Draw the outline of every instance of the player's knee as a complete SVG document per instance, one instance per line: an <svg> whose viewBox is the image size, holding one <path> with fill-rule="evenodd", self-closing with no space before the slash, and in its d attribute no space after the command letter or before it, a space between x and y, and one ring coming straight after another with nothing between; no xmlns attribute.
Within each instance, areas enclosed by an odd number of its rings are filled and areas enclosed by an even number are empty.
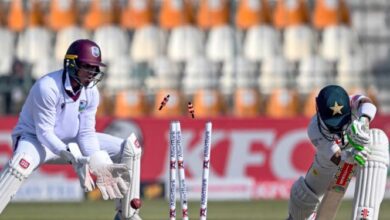
<svg viewBox="0 0 390 220"><path fill-rule="evenodd" d="M387 165L388 167L389 163L389 141L387 136L383 130L374 128L370 130L371 134L371 145L370 147L371 153L368 158L368 160L377 161L381 162Z"/></svg>
<svg viewBox="0 0 390 220"><path fill-rule="evenodd" d="M316 207L320 201L318 196L307 186L303 177L300 177L293 185L291 191L289 205L289 212L293 219L306 219L312 215L315 211Z"/></svg>
<svg viewBox="0 0 390 220"><path fill-rule="evenodd" d="M10 160L8 165L6 169L8 169L7 171L14 176L19 179L22 180L26 179L32 172L35 169L36 165L32 157L27 154L23 153L16 153Z"/></svg>

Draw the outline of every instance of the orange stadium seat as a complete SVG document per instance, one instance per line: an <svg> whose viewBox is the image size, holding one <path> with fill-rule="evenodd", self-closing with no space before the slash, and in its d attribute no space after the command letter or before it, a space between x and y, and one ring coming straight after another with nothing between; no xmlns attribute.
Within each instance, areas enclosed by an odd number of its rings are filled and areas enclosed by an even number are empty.
<svg viewBox="0 0 390 220"><path fill-rule="evenodd" d="M228 23L229 19L229 11L228 0L201 0L197 14L197 25L203 29L208 29L217 26L223 25Z"/></svg>
<svg viewBox="0 0 390 220"><path fill-rule="evenodd" d="M87 30L94 30L99 27L110 24L115 23L116 19L119 14L116 10L117 9L115 4L114 1L98 0L92 0L92 1L84 18L83 25Z"/></svg>
<svg viewBox="0 0 390 220"><path fill-rule="evenodd" d="M12 0L10 3L9 10L7 18L7 24L9 30L16 32L18 32L23 31L26 25L26 13L23 5L23 1L21 0Z"/></svg>
<svg viewBox="0 0 390 220"><path fill-rule="evenodd" d="M278 0L276 4L276 7L273 16L273 23L276 28L284 28L288 26L290 26L307 23L309 21L308 10L304 0L291 0L287 1L283 0Z"/></svg>
<svg viewBox="0 0 390 220"><path fill-rule="evenodd" d="M346 4L343 0L316 0L312 19L313 26L319 29L322 29L329 26L341 24L345 24L349 25L350 23L350 18L349 11Z"/></svg>
<svg viewBox="0 0 390 220"><path fill-rule="evenodd" d="M29 8L27 16L27 22L30 27L36 26L40 26L44 25L44 14L43 9L41 3L41 1L37 0L30 0L29 3Z"/></svg>
<svg viewBox="0 0 390 220"><path fill-rule="evenodd" d="M223 104L222 97L218 90L214 89L198 89L194 94L193 100L193 104L195 113L195 117L207 117L220 116L223 112Z"/></svg>
<svg viewBox="0 0 390 220"><path fill-rule="evenodd" d="M291 90L283 88L277 88L272 91L269 98L266 104L266 110L265 115L269 117L275 118L279 118L292 117L297 116L298 113L299 103L298 93L294 90Z"/></svg>
<svg viewBox="0 0 390 220"><path fill-rule="evenodd" d="M184 103L182 101L182 95L179 90L173 89L160 89L160 90L156 92L155 97L154 104L152 112L153 112L153 116L161 118L182 116L183 111L184 107L183 106ZM169 98L167 103L163 106L161 110L159 110L161 103L168 94Z"/></svg>
<svg viewBox="0 0 390 220"><path fill-rule="evenodd" d="M181 26L188 24L192 21L193 11L193 9L190 1L188 0L163 0L163 2L160 11L159 17L159 21L160 27L167 29L171 29L176 27Z"/></svg>
<svg viewBox="0 0 390 220"><path fill-rule="evenodd" d="M114 106L114 102L110 96L107 91L102 89L99 94L100 94L100 100L98 108L96 114L97 117L112 115L113 110L112 106Z"/></svg>
<svg viewBox="0 0 390 220"><path fill-rule="evenodd" d="M128 0L127 2L127 6L123 9L121 14L120 23L121 27L128 29L137 29L152 23L153 11L153 6L152 4L153 0Z"/></svg>
<svg viewBox="0 0 390 220"><path fill-rule="evenodd" d="M72 26L77 24L78 20L78 15L79 15L77 6L76 5L76 0L51 0L50 3L49 10L47 18L47 26L54 31L58 31L67 27Z"/></svg>
<svg viewBox="0 0 390 220"><path fill-rule="evenodd" d="M242 29L247 29L250 27L261 24L265 23L269 23L271 18L270 11L267 0L240 0L239 3L235 20L237 26Z"/></svg>
<svg viewBox="0 0 390 220"><path fill-rule="evenodd" d="M261 102L262 101L260 96L256 89L252 88L239 88L235 90L234 95L234 103L233 112L234 116L241 117L254 117L258 116L260 108Z"/></svg>
<svg viewBox="0 0 390 220"><path fill-rule="evenodd" d="M303 109L302 114L307 117L312 117L316 112L316 97L317 97L320 90L319 88L314 88L316 89L312 89L305 99L303 105Z"/></svg>
<svg viewBox="0 0 390 220"><path fill-rule="evenodd" d="M142 90L136 89L138 90L124 90L117 92L116 96L115 97L115 103L114 116L121 118L133 117L137 117L146 115L147 113L147 105L145 96Z"/></svg>

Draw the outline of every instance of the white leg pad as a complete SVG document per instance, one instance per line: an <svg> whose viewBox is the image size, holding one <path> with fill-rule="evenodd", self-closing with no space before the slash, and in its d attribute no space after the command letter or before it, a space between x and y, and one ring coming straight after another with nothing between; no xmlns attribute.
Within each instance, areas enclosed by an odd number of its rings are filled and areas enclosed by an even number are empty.
<svg viewBox="0 0 390 220"><path fill-rule="evenodd" d="M121 158L121 163L125 164L129 167L130 183L129 190L126 194L124 198L120 200L120 205L122 212L122 216L126 219L133 217L138 217L138 213L137 210L132 208L130 204L131 200L135 198L140 198L140 173L141 163L140 165L141 159L142 149L137 139L136 135L133 132L124 142L123 150Z"/></svg>
<svg viewBox="0 0 390 220"><path fill-rule="evenodd" d="M17 154L13 156L13 157L5 167L0 175L0 215L4 209L9 202L13 197L22 184L25 179L31 174L34 168L32 164L32 159L30 155L24 154Z"/></svg>
<svg viewBox="0 0 390 220"><path fill-rule="evenodd" d="M363 219L370 220L377 220L378 218L380 206L384 196L387 177L387 170L389 163L389 142L387 136L382 130L376 129L371 129L371 143L370 149L372 151L365 166L363 167L358 167L357 174L353 210L353 220Z"/></svg>
<svg viewBox="0 0 390 220"><path fill-rule="evenodd" d="M311 219L313 214L314 213L319 202L320 201L318 196L307 186L303 177L300 177L293 185L291 191L289 205L288 204L289 209L289 213L293 220L302 220Z"/></svg>

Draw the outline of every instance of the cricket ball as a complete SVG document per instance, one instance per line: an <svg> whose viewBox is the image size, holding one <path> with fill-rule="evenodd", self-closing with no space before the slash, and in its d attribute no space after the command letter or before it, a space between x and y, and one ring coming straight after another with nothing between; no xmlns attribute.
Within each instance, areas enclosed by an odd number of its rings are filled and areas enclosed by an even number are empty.
<svg viewBox="0 0 390 220"><path fill-rule="evenodd" d="M135 198L131 200L130 204L133 209L137 209L141 208L142 205L142 201L140 200L141 199Z"/></svg>

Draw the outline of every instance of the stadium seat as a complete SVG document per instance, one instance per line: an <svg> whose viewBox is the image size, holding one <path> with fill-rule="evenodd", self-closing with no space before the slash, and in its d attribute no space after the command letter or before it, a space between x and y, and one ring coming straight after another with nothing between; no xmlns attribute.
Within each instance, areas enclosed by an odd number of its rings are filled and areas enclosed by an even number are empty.
<svg viewBox="0 0 390 220"><path fill-rule="evenodd" d="M8 29L14 32L19 32L23 31L26 26L26 11L23 5L23 0L11 0L10 5L8 11L7 19L7 23Z"/></svg>
<svg viewBox="0 0 390 220"><path fill-rule="evenodd" d="M180 91L175 89L162 89L158 91L155 93L154 104L152 111L152 113L154 117L163 118L168 118L182 116L184 110L186 106L184 106L183 97ZM169 97L168 101L164 107L160 110L159 109L161 105L161 103L168 94L170 96Z"/></svg>
<svg viewBox="0 0 390 220"><path fill-rule="evenodd" d="M114 116L119 118L123 118L138 117L147 115L147 103L145 95L140 89L132 90L134 89L129 89L127 90L123 90L118 92L115 96L115 105Z"/></svg>
<svg viewBox="0 0 390 220"><path fill-rule="evenodd" d="M350 54L352 55L342 56L337 65L337 72L336 83L346 88L353 88L351 87L363 88L365 82L372 83L371 74L369 74L365 65L366 63L364 54Z"/></svg>
<svg viewBox="0 0 390 220"><path fill-rule="evenodd" d="M182 81L182 90L185 95L192 95L198 90L208 88L216 88L218 84L217 65L205 57L200 56L191 60L185 65L184 74Z"/></svg>
<svg viewBox="0 0 390 220"><path fill-rule="evenodd" d="M22 61L29 63L29 64L33 64L43 59L47 59L52 56L53 48L52 41L53 37L51 32L47 29L43 27L30 27L25 30L19 37L17 42L16 57Z"/></svg>
<svg viewBox="0 0 390 220"><path fill-rule="evenodd" d="M357 33L352 29L346 26L342 25L343 26L334 26L326 27L323 31L322 36L322 40L319 46L319 51L322 56L329 61L333 62L337 62L341 56L347 56L351 54L361 52L361 46L358 40Z"/></svg>
<svg viewBox="0 0 390 220"><path fill-rule="evenodd" d="M296 84L300 94L303 95L307 95L311 91L316 88L320 88L332 82L332 77L333 79L332 72L332 65L321 57L316 55L315 55L304 58L300 61L298 69L298 75L296 79Z"/></svg>
<svg viewBox="0 0 390 220"><path fill-rule="evenodd" d="M34 79L38 79L47 74L48 73L58 70L63 68L63 60L61 61L58 60L53 57L48 57L44 59L39 59L35 61L32 67L31 74L32 78Z"/></svg>
<svg viewBox="0 0 390 220"><path fill-rule="evenodd" d="M237 36L238 32L237 32L229 25L222 25L215 27L211 28L209 34L208 38L206 41L206 55L211 61L216 62L222 62L228 60L232 58L241 51L241 47L240 40L237 40Z"/></svg>
<svg viewBox="0 0 390 220"><path fill-rule="evenodd" d="M195 117L200 118L210 117L214 117L222 115L224 112L224 103L223 98L220 93L217 89L201 89L203 88L196 90L193 96L193 105L195 113Z"/></svg>
<svg viewBox="0 0 390 220"><path fill-rule="evenodd" d="M109 63L121 56L128 56L129 52L129 47L130 43L126 32L118 26L110 25L104 25L106 26L98 27L95 31L93 37L94 41L100 46L104 60Z"/></svg>
<svg viewBox="0 0 390 220"><path fill-rule="evenodd" d="M243 44L243 55L250 60L254 62L260 62L265 59L271 57L281 54L281 37L280 33L271 26L263 25L257 25L259 26L254 26L248 29Z"/></svg>
<svg viewBox="0 0 390 220"><path fill-rule="evenodd" d="M6 28L0 27L0 41L2 45L1 47L0 54L0 75L8 75L11 73L13 61L15 53L15 40L16 36L13 32Z"/></svg>
<svg viewBox="0 0 390 220"><path fill-rule="evenodd" d="M312 18L312 23L314 27L318 29L322 29L330 26L339 25L350 25L350 19L349 10L344 0L316 0Z"/></svg>
<svg viewBox="0 0 390 220"><path fill-rule="evenodd" d="M258 79L258 85L261 93L267 96L274 90L278 88L286 88L291 85L293 80L292 71L292 66L284 57L279 55L280 56L271 57L264 60L261 66L261 70L260 75Z"/></svg>
<svg viewBox="0 0 390 220"><path fill-rule="evenodd" d="M207 30L213 27L215 27L228 24L229 20L229 11L228 0L200 0L199 5L200 3L197 13L196 17L197 21L197 25L201 28L205 30Z"/></svg>
<svg viewBox="0 0 390 220"><path fill-rule="evenodd" d="M250 61L241 55L230 60L224 62L223 64L221 77L219 79L219 86L220 90L224 96L229 96L233 94L236 88L252 88L257 86L255 80L257 76L256 67L255 63Z"/></svg>
<svg viewBox="0 0 390 220"><path fill-rule="evenodd" d="M273 26L279 29L282 29L289 26L300 25L307 23L309 20L309 18L307 6L304 0L277 0L276 7L273 14Z"/></svg>
<svg viewBox="0 0 390 220"><path fill-rule="evenodd" d="M233 109L233 115L237 117L255 117L259 115L261 106L262 100L256 88L238 88L234 93L234 98L233 100L234 104Z"/></svg>
<svg viewBox="0 0 390 220"><path fill-rule="evenodd" d="M316 113L317 112L316 107L316 97L317 97L320 90L320 88L313 88L305 98L303 102L303 109L302 113L305 117L309 117L309 118L313 117Z"/></svg>
<svg viewBox="0 0 390 220"><path fill-rule="evenodd" d="M47 25L51 30L55 31L59 31L62 29L72 26L77 25L78 20L79 16L79 12L76 4L76 0L51 0L49 4L49 10L47 18Z"/></svg>
<svg viewBox="0 0 390 220"><path fill-rule="evenodd" d="M166 57L162 56L161 56L152 61L151 66L152 69L154 74L148 77L145 81L146 86L148 90L148 92L152 92L153 93L161 89L178 89L180 86L180 75L179 66L171 60Z"/></svg>
<svg viewBox="0 0 390 220"><path fill-rule="evenodd" d="M153 0L127 0L127 5L122 10L120 21L120 24L122 28L133 30L133 29L137 29L143 27L152 23L153 15Z"/></svg>
<svg viewBox="0 0 390 220"><path fill-rule="evenodd" d="M253 26L270 23L271 19L270 8L267 0L239 0L238 5L237 14L236 12L235 22L238 28L245 30Z"/></svg>
<svg viewBox="0 0 390 220"><path fill-rule="evenodd" d="M84 18L83 19L83 27L87 29L88 30L92 31L100 27L107 25L114 24L116 20L119 13L115 10L117 10L115 3L115 1L109 0L92 0L89 6Z"/></svg>
<svg viewBox="0 0 390 220"><path fill-rule="evenodd" d="M193 18L193 9L191 4L192 4L190 0L163 0L162 5L160 9L159 19L159 23L160 27L166 29L170 29L181 26L190 24Z"/></svg>
<svg viewBox="0 0 390 220"><path fill-rule="evenodd" d="M38 0L32 0L28 1L28 9L29 9L27 13L27 23L29 27L39 26L43 26L45 23L44 12L42 4L42 2Z"/></svg>
<svg viewBox="0 0 390 220"><path fill-rule="evenodd" d="M64 59L64 55L66 52L70 44L74 41L80 39L89 39L90 37L89 33L84 29L79 26L66 26L68 27L64 27L57 31L56 36L56 38L54 46L54 52L56 59L60 61ZM104 53L104 57L105 59L105 55Z"/></svg>
<svg viewBox="0 0 390 220"><path fill-rule="evenodd" d="M167 54L169 58L176 62L185 62L191 59L200 55L204 54L204 47L205 37L203 32L199 29L194 26L188 25L177 27L172 29L168 41L167 50Z"/></svg>
<svg viewBox="0 0 390 220"><path fill-rule="evenodd" d="M299 105L299 99L298 94L295 90L291 90L286 88L277 88L273 90L272 90L270 95L266 103L265 115L268 117L275 118L281 118L294 117L298 115Z"/></svg>
<svg viewBox="0 0 390 220"><path fill-rule="evenodd" d="M284 41L283 48L284 56L291 62L296 62L313 54L314 54L316 45L317 45L315 35L313 31L309 26L303 25L296 25L294 26L290 26L285 28L284 35Z"/></svg>
<svg viewBox="0 0 390 220"><path fill-rule="evenodd" d="M140 88L142 83L140 78L136 76L134 64L129 57L125 56L120 56L111 62L106 71L106 76L103 82L104 82L106 87L108 95L112 95L118 91L130 89L136 89Z"/></svg>
<svg viewBox="0 0 390 220"><path fill-rule="evenodd" d="M136 62L150 62L159 56L164 54L166 49L165 47L167 39L167 33L161 29L157 26L153 25L148 25L141 28L136 29L131 43L130 54L131 58Z"/></svg>

